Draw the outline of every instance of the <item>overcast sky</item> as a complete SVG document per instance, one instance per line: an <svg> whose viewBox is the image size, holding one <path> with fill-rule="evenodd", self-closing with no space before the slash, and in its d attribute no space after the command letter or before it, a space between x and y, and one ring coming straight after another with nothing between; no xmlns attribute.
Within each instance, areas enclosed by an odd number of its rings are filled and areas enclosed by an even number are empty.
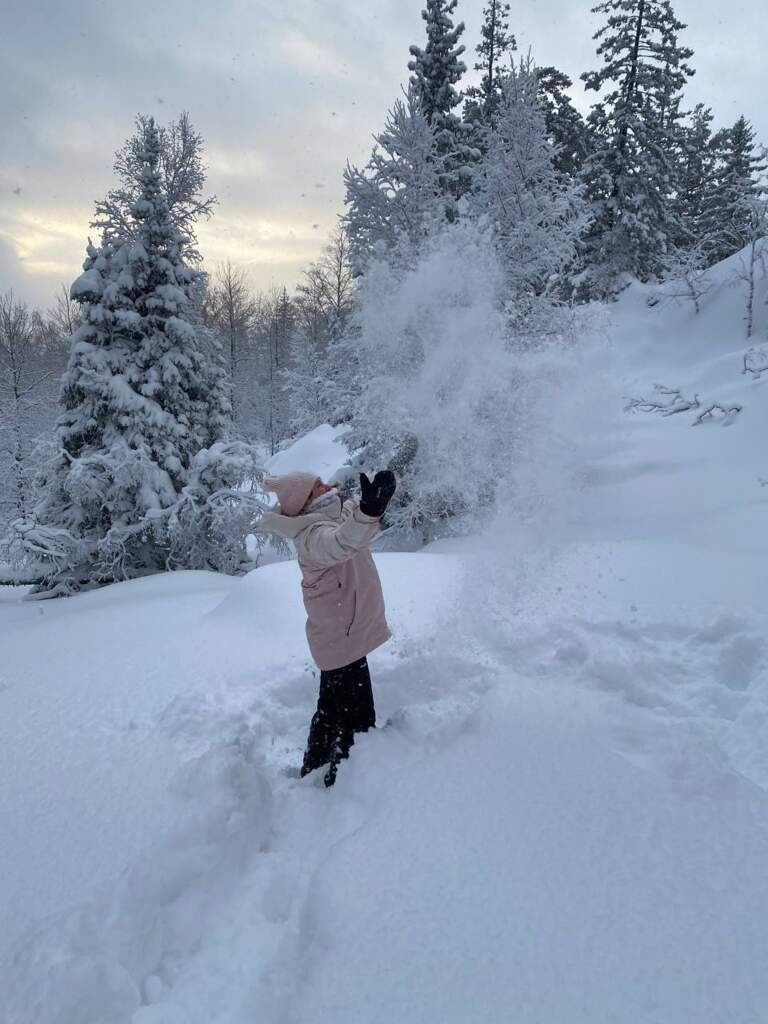
<svg viewBox="0 0 768 1024"><path fill-rule="evenodd" d="M129 4L105 0L0 0L0 292L12 288L28 301L48 305L58 282L70 282L79 271L95 200L111 186L113 154L131 132L134 115L141 110L167 122L186 109L205 140L210 189L221 200L213 218L199 228L201 246L208 268L227 258L248 268L255 287L297 283L302 267L318 255L343 206L342 170L346 159L362 164L407 73L408 44L423 41L422 0L162 0L134 0ZM724 4L715 0L677 0L675 11L689 26L682 39L695 50L696 75L689 88L690 104L700 100L714 107L716 124L730 124L743 112L768 143L768 114L764 60L768 23L766 0ZM585 0L516 0L511 23L521 50L530 47L538 64L554 64L574 77L595 65L593 34L597 24ZM470 51L477 43L484 0L460 0L457 14L467 25L464 41Z"/></svg>

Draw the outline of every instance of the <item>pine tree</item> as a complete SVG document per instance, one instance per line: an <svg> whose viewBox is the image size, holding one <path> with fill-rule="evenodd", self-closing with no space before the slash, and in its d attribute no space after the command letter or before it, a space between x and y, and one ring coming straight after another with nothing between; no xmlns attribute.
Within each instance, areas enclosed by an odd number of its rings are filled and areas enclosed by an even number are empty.
<svg viewBox="0 0 768 1024"><path fill-rule="evenodd" d="M444 161L438 150L435 131L422 110L419 90L411 81L403 99L398 99L388 114L384 130L374 137L376 144L368 164L361 170L347 163L344 175L347 211L342 220L349 242L351 264L356 274L362 274L374 252L394 251L399 237L405 234L415 252L436 222L445 219L446 202L441 184Z"/></svg>
<svg viewBox="0 0 768 1024"><path fill-rule="evenodd" d="M700 299L712 286L706 271L709 263L707 255L711 240L711 232L707 209L716 184L716 152L711 131L712 111L702 104L698 104L691 113L689 122L682 126L679 138L679 152L675 154L677 170L675 194L671 197L670 206L675 232L669 239L666 250L661 259L662 275L668 282L666 293L675 298L684 297L693 302L696 313L700 311Z"/></svg>
<svg viewBox="0 0 768 1024"><path fill-rule="evenodd" d="M502 79L506 69L503 62L505 56L516 50L516 39L509 29L510 4L501 0L488 0L483 12L483 23L481 27L481 41L476 48L476 53L479 59L474 65L474 69L482 72L481 85L468 88L465 93L467 102L463 113L466 122L491 121L498 105L502 89Z"/></svg>
<svg viewBox="0 0 768 1024"><path fill-rule="evenodd" d="M535 69L529 59L514 67L502 81L502 94L493 125L486 128L486 153L473 202L475 213L489 217L507 277L510 305L514 312L517 333L534 334L542 323L550 319L552 297L562 288L564 272L575 263L577 243L588 222L588 212L579 186L555 168L556 153L548 140Z"/></svg>
<svg viewBox="0 0 768 1024"><path fill-rule="evenodd" d="M459 0L427 0L426 8L422 10L422 18L426 22L427 42L424 48L411 44L409 51L413 58L408 65L422 114L434 130L440 163L439 180L444 193L457 201L468 189L472 174L472 165L477 156L469 143L469 135L460 118L454 111L461 101L456 87L466 70L466 66L460 58L466 47L458 42L465 29L463 21L454 26L452 16ZM450 202L446 208L450 220L457 215L456 205Z"/></svg>
<svg viewBox="0 0 768 1024"><path fill-rule="evenodd" d="M556 169L562 173L574 176L578 175L582 170L590 148L588 130L583 117L573 104L567 92L572 86L572 80L565 74L550 65L536 70L540 101L544 110L547 134L551 143L556 150L554 161Z"/></svg>
<svg viewBox="0 0 768 1024"><path fill-rule="evenodd" d="M698 245L708 236L707 209L716 188L717 178L716 170L717 150L713 140L712 127L713 115L711 109L699 103L691 113L689 123L684 126L682 137L682 152L675 199L676 220L680 227L680 245Z"/></svg>
<svg viewBox="0 0 768 1024"><path fill-rule="evenodd" d="M674 15L670 0L605 0L591 10L607 16L607 22L595 35L603 62L601 69L581 75L588 90L608 90L594 106L588 118L595 149L585 168L584 178L597 215L585 250L595 293L613 294L630 275L646 280L660 274L662 258L676 232L670 200L676 189L674 160L669 157L679 144L680 93L693 71L687 62L693 52L678 43L678 33L685 27Z"/></svg>
<svg viewBox="0 0 768 1024"><path fill-rule="evenodd" d="M168 535L168 523L188 483L195 455L221 441L229 414L228 391L220 358L200 329L198 310L202 276L185 260L188 239L170 217L160 170L160 136L152 117L138 122L135 171L137 194L130 211L126 241L116 231L108 232L99 248L89 243L83 274L72 285L72 297L82 305L85 320L72 337L69 365L62 381L62 410L57 427L59 455L46 474L43 496L33 521L19 525L22 542L47 564L45 589L66 593L87 582L105 582L163 569L172 561L172 541Z"/></svg>
<svg viewBox="0 0 768 1024"><path fill-rule="evenodd" d="M755 133L750 123L742 115L731 128L718 132L712 144L716 154L715 187L711 189L704 206L703 217L706 221L708 242L707 251L710 263L719 262L750 243L754 231L756 203L765 190L761 177L766 168L766 153L755 144Z"/></svg>

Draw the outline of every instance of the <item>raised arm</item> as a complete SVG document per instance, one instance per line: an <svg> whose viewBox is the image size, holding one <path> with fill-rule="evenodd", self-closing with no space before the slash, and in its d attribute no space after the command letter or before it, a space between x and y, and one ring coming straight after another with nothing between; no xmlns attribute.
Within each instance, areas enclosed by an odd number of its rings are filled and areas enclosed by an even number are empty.
<svg viewBox="0 0 768 1024"><path fill-rule="evenodd" d="M320 564L330 565L345 561L370 542L379 529L379 521L396 489L396 480L393 471L385 470L377 473L372 481L364 474L360 474L361 497L360 502L350 502L347 507L349 511L341 524L319 523L308 528L301 542L307 558Z"/></svg>
<svg viewBox="0 0 768 1024"><path fill-rule="evenodd" d="M368 545L379 530L379 518L362 513L357 502L350 502L346 504L349 511L342 523L319 522L307 528L298 539L301 550L301 555L311 561L324 565L330 565L343 562L354 556L358 551Z"/></svg>

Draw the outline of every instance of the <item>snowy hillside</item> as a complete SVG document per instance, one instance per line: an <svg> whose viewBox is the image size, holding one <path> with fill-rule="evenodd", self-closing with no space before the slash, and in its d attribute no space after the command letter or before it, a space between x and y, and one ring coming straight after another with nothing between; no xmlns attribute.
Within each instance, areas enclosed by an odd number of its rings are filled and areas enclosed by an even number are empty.
<svg viewBox="0 0 768 1024"><path fill-rule="evenodd" d="M495 524L480 536L439 542L421 552L377 554L395 639L370 657L380 729L359 738L332 791L286 771L299 763L318 683L305 646L297 567L292 561L266 565L241 580L188 572L136 581L57 602L22 603L20 588L0 588L1 1018L4 1024L403 1024L755 1024L768 1018L768 676L764 571L768 549L766 380L744 374L743 297L724 264L697 317L689 304L656 301L660 290L638 286L623 295L550 402L557 411ZM330 476L341 454L328 428L278 457L273 471L310 467ZM624 410L629 399L652 398L656 384L700 404L675 415ZM765 285L762 281L754 336L766 337ZM693 422L713 402L740 412Z"/></svg>

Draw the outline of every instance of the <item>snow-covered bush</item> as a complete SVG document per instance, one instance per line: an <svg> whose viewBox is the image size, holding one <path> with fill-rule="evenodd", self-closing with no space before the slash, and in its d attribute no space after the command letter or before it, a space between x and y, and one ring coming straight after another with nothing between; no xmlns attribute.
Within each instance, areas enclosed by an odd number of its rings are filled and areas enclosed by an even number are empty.
<svg viewBox="0 0 768 1024"><path fill-rule="evenodd" d="M5 553L10 563L28 566L27 577L42 576L39 593L61 595L85 585L129 578L146 572L183 568L235 573L249 562L245 543L265 505L258 489L263 473L252 446L236 441L220 441L192 457L187 483L179 494L168 490L165 505L157 501L150 507L141 505L145 495L161 492L166 482L146 450L115 449L79 460L67 477L60 511L65 527L33 518L16 522ZM81 535L77 519L66 520L67 511L98 508L104 502L104 535L98 539Z"/></svg>
<svg viewBox="0 0 768 1024"><path fill-rule="evenodd" d="M266 506L259 487L264 472L257 460L254 447L241 441L230 440L219 442L197 453L192 460L188 482L167 517L168 568L209 569L234 574L247 562L246 539Z"/></svg>

